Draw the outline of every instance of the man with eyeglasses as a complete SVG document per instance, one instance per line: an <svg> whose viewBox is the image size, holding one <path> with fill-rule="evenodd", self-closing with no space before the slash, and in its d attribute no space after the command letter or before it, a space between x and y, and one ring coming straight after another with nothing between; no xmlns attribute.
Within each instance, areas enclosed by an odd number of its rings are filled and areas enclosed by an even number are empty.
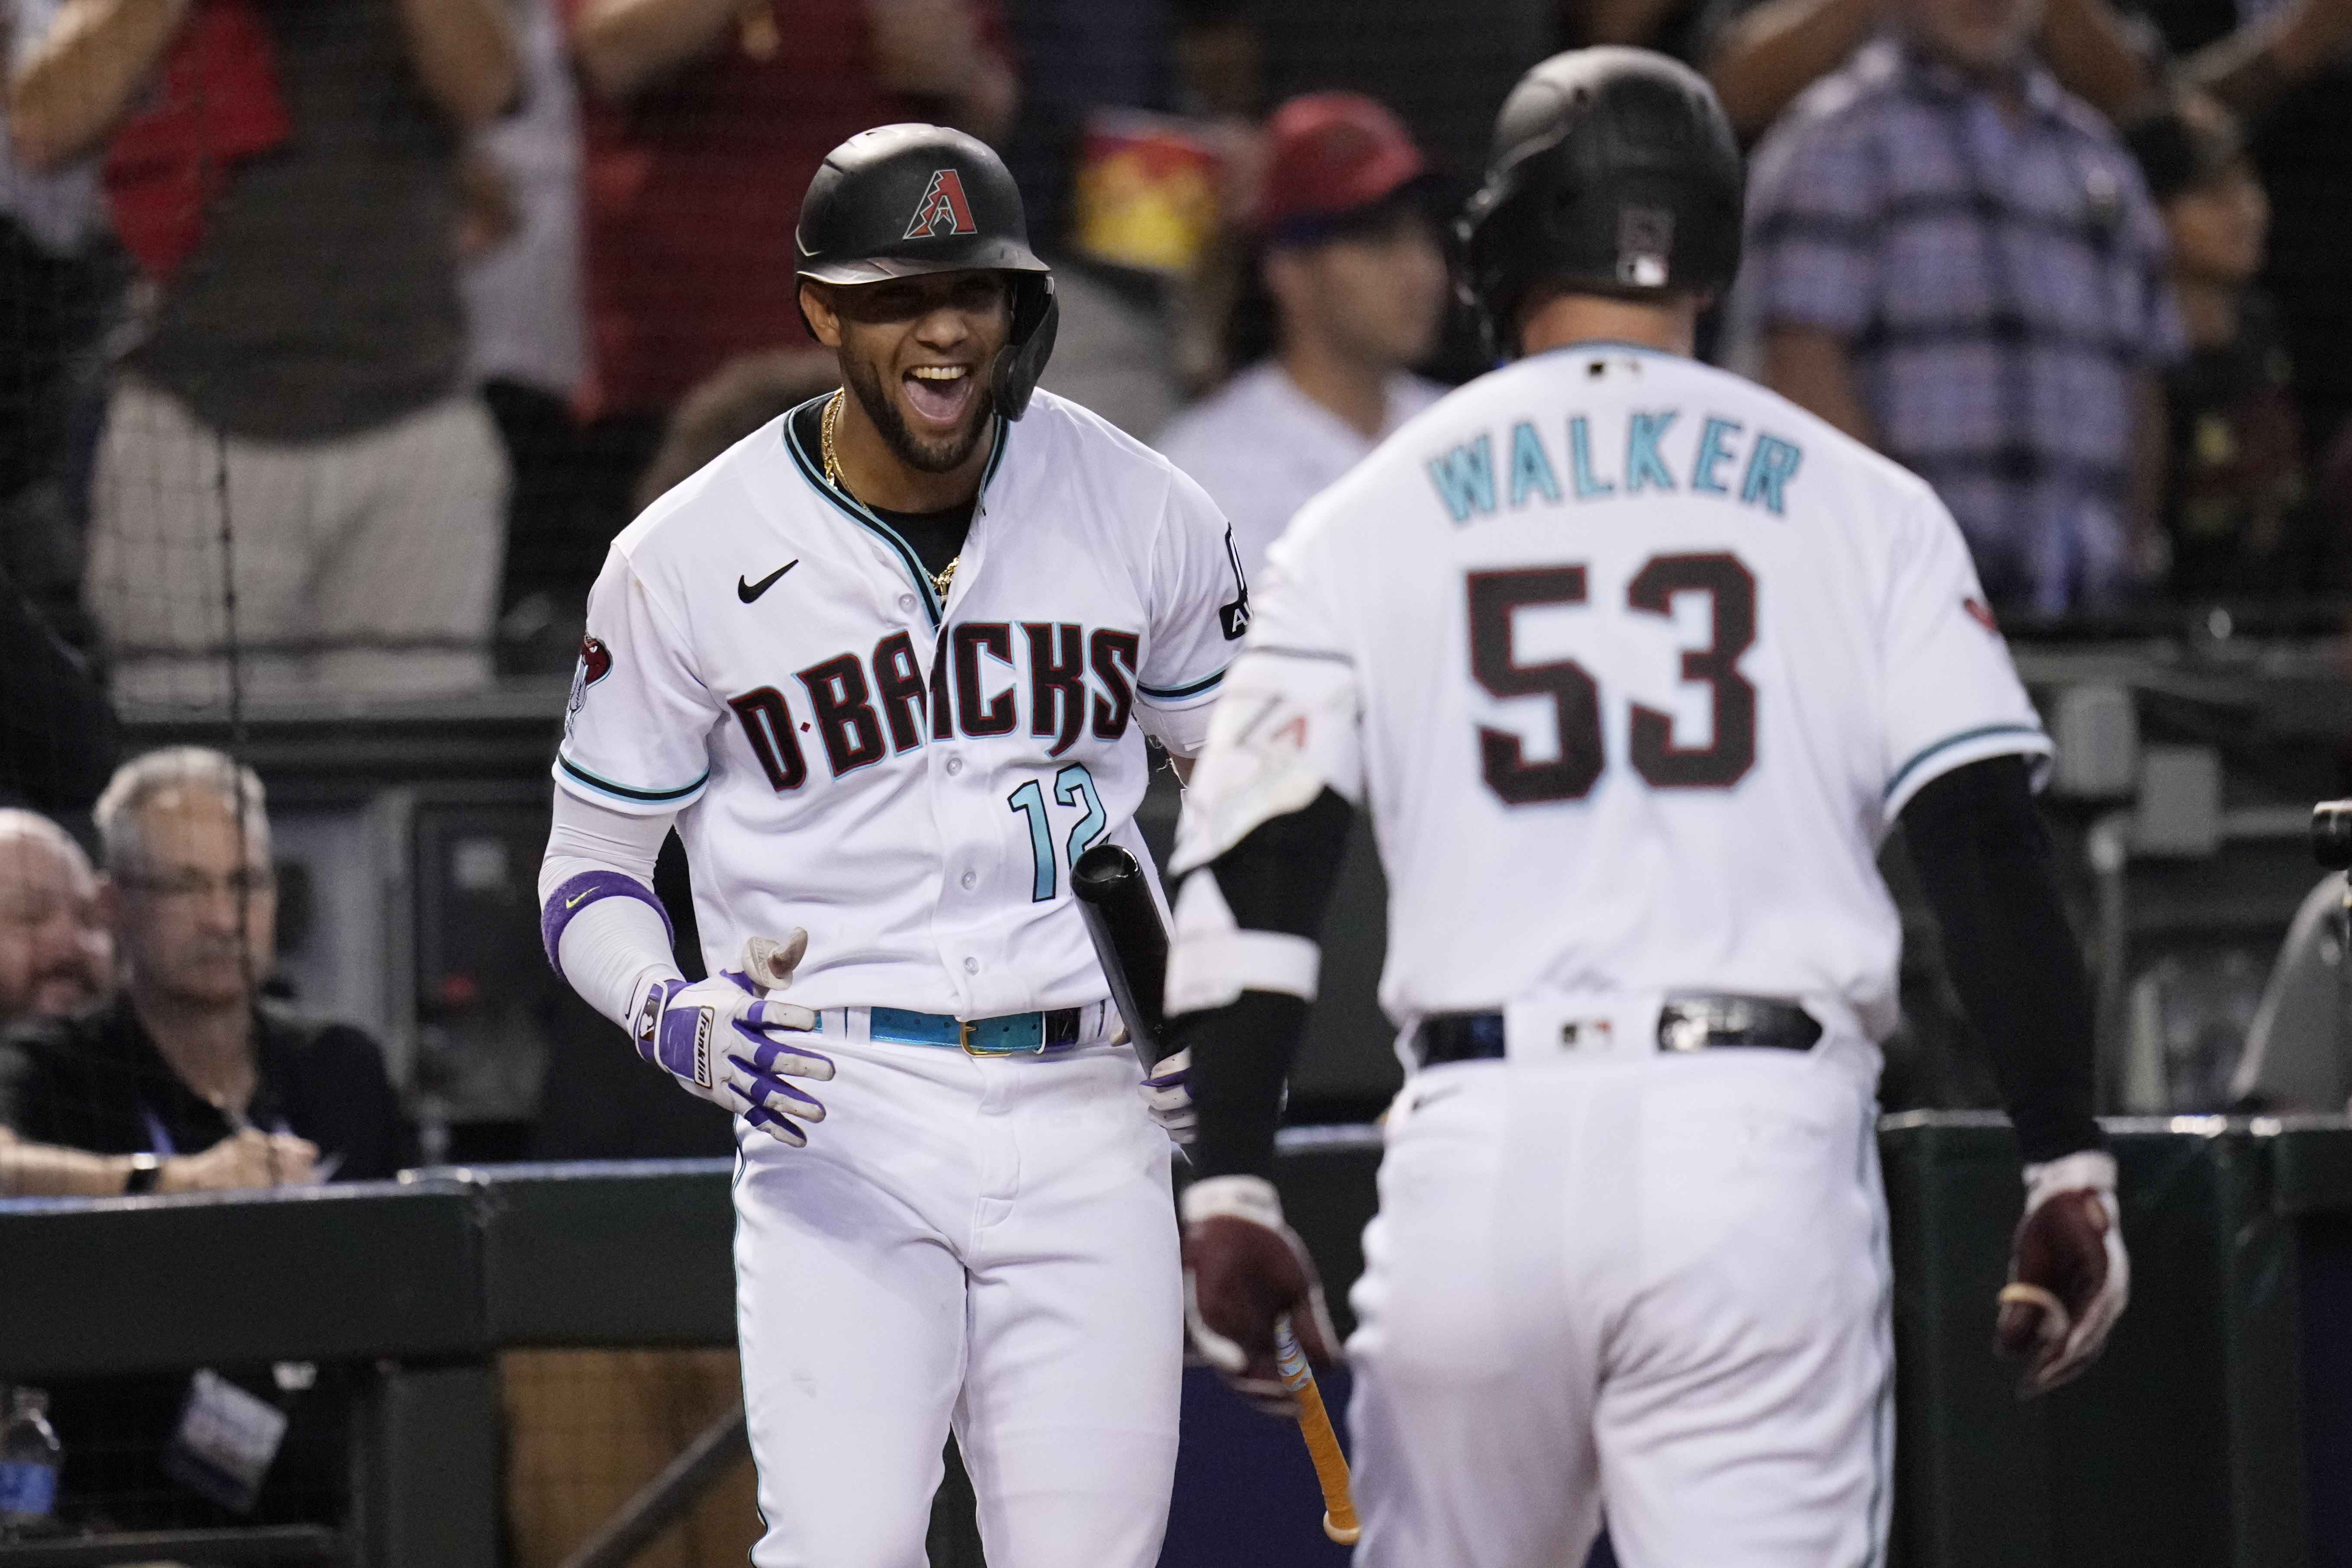
<svg viewBox="0 0 2352 1568"><path fill-rule="evenodd" d="M0 1030L69 1017L100 1005L112 990L113 951L110 935L100 914L97 877L80 847L58 825L33 811L0 807ZM156 1192L267 1184L271 1161L283 1161L287 1152L257 1131L225 1141L202 1152L167 1157L149 1170L132 1154L102 1155L51 1144L26 1142L0 1125L0 1196L117 1195L135 1183L149 1183Z"/></svg>
<svg viewBox="0 0 2352 1568"><path fill-rule="evenodd" d="M353 1026L303 1020L257 1000L273 946L277 906L260 781L221 752L186 746L146 753L116 772L95 808L105 863L98 906L122 960L122 991L109 1007L34 1027L0 1052L0 1121L22 1136L103 1152L152 1156L155 1163L251 1131L275 1139L277 1184L312 1182L323 1171L350 1180L389 1176L399 1169L410 1137L374 1042Z"/></svg>
<svg viewBox="0 0 2352 1568"><path fill-rule="evenodd" d="M299 1018L257 994L273 947L276 903L262 787L254 773L218 752L185 746L146 753L118 769L95 807L103 866L98 905L121 960L121 990L108 1005L37 1025L0 1046L0 1122L22 1139L131 1159L126 1192L158 1191L168 1163L229 1146L257 1154L261 1184L391 1177L408 1158L413 1142L374 1042L355 1027ZM52 1415L68 1454L61 1504L70 1510L100 1496L112 1521L130 1529L331 1519L341 1507L342 1431L350 1396L334 1368L218 1367L191 1386L186 1374L89 1381L53 1388ZM286 1412L289 1423L276 1449L234 1476L189 1455L207 1404L238 1400L228 1384Z"/></svg>

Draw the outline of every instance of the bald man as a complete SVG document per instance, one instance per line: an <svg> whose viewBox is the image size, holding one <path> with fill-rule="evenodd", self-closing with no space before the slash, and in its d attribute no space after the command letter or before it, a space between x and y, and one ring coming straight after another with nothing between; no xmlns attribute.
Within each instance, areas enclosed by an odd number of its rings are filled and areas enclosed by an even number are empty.
<svg viewBox="0 0 2352 1568"><path fill-rule="evenodd" d="M109 989L113 945L99 913L96 875L79 846L52 821L31 811L0 808L0 1027L11 1028L39 1019L66 1016L100 999Z"/></svg>
<svg viewBox="0 0 2352 1568"><path fill-rule="evenodd" d="M31 811L0 807L0 1029L10 1031L80 1013L101 1001L112 988L114 943L100 916L97 876L80 847L55 823ZM152 1174L137 1184L144 1190L162 1192L270 1184L274 1172L307 1167L315 1152L300 1140L248 1131L196 1154L143 1162L132 1155L103 1155L21 1140L0 1123L0 1196L116 1195L131 1187L142 1163L152 1163Z"/></svg>

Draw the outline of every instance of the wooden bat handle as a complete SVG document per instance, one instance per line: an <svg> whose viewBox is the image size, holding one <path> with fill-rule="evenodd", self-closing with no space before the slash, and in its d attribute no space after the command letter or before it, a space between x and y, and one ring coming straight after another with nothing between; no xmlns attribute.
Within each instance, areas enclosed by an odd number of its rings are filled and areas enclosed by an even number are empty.
<svg viewBox="0 0 2352 1568"><path fill-rule="evenodd" d="M1327 1506L1323 1527L1328 1537L1339 1544L1353 1545L1361 1532L1352 1499L1349 1468L1318 1385L1286 1314L1276 1321L1276 1363L1286 1386L1298 1402L1302 1435L1311 1458Z"/></svg>

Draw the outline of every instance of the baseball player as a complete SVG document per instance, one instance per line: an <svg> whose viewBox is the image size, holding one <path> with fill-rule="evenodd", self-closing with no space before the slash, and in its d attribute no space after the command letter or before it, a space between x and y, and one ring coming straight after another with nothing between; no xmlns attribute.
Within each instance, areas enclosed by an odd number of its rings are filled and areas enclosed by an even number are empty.
<svg viewBox="0 0 2352 1568"><path fill-rule="evenodd" d="M1183 1195L1186 1269L1197 1342L1247 1392L1270 1393L1273 1320L1287 1310L1312 1356L1330 1353L1317 1284L1267 1179L1279 1091L1316 982L1318 922L1353 806L1370 811L1391 890L1385 1003L1411 1076L1394 1108L1356 1305L1354 1431L1369 1568L1517 1568L1580 1561L1602 1517L1627 1568L1876 1563L1888 1526L1891 1360L1885 1219L1873 1140L1877 1041L1895 1022L1898 922L1873 852L1896 822L1940 918L1958 985L1992 1051L2025 1159L2025 1211L1997 1331L2033 1394L2070 1378L2097 1353L2126 1293L2111 1160L2091 1115L2087 989L2030 795L2051 748L2011 666L1953 521L1926 485L1781 398L1689 359L1696 310L1736 268L1742 175L1731 132L1701 78L1646 51L1594 47L1538 66L1503 106L1490 174L1465 218L1469 288L1515 362L1446 397L1303 510L1272 554L1245 651L1228 678L1181 823L1167 1006L1191 1055L1200 1179Z"/></svg>
<svg viewBox="0 0 2352 1568"><path fill-rule="evenodd" d="M1150 1116L1068 882L1073 861L1105 838L1143 850L1131 816L1146 788L1146 733L1182 758L1193 752L1249 611L1223 520L1202 492L1162 459L1079 406L1034 390L1055 332L1053 279L1028 247L1018 191L992 152L960 132L897 124L837 147L811 184L798 227L800 299L816 340L837 353L844 387L771 422L667 494L618 537L590 598L541 886L549 956L583 997L629 1030L642 1057L737 1114L739 1338L765 1534L752 1559L761 1568L918 1568L950 1425L974 1485L990 1560L1034 1568L1142 1568L1158 1555L1173 1472L1182 1331L1167 1138ZM711 979L690 984L672 966L669 921L650 889L656 851L673 825L684 840Z"/></svg>

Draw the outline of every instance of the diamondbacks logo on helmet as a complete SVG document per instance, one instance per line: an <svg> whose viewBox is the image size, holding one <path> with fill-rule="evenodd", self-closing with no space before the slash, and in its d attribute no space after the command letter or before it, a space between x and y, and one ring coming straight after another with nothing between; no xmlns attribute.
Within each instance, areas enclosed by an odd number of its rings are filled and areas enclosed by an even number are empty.
<svg viewBox="0 0 2352 1568"><path fill-rule="evenodd" d="M951 168L934 171L903 238L939 237L947 235L972 235L978 231L959 173Z"/></svg>

